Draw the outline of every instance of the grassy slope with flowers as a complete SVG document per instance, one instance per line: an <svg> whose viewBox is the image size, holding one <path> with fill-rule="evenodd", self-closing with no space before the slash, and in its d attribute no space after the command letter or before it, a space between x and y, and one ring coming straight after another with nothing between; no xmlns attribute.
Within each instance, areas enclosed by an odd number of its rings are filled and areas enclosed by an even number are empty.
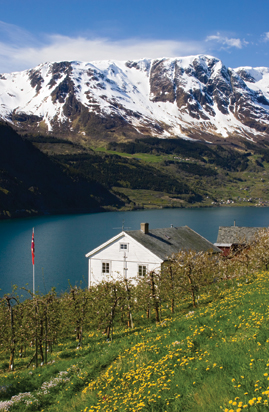
<svg viewBox="0 0 269 412"><path fill-rule="evenodd" d="M162 309L162 321L157 325L153 322L146 321L145 316L136 321L136 327L132 330L115 329L112 342L106 342L102 334L94 332L86 338L82 349L76 350L75 342L61 343L50 356L50 364L42 368L34 369L23 369L23 365L27 363L27 359L17 360L17 368L22 367L18 372L0 374L0 410L21 411L27 410L42 411L176 411L222 412L259 411L269 410L269 312L268 304L269 273L263 272L255 276L227 282L220 285L216 292L201 294L199 308L192 311L189 301L185 300L177 308L177 312L173 317L169 316L168 309ZM10 403L11 395L17 395ZM21 395L27 391L29 395Z"/></svg>

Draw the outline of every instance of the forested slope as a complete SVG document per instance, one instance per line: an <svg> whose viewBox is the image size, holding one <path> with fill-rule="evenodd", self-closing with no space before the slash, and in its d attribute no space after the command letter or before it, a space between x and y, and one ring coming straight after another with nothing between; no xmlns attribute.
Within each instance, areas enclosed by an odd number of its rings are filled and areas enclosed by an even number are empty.
<svg viewBox="0 0 269 412"><path fill-rule="evenodd" d="M68 213L99 210L106 205L114 205L118 207L123 203L117 197L112 194L102 185L95 180L90 178L86 178L54 161L35 147L31 142L22 139L15 131L5 124L0 123L0 217L6 217L25 216L34 214L61 213Z"/></svg>

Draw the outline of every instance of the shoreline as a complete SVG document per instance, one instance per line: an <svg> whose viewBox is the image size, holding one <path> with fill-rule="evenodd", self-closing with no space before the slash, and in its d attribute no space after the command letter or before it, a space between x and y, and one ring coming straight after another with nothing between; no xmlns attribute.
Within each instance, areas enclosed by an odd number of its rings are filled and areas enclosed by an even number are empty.
<svg viewBox="0 0 269 412"><path fill-rule="evenodd" d="M35 217L56 216L88 214L111 212L126 212L140 210L151 210L174 209L190 209L213 208L211 209L220 208L234 208L241 207L248 208L252 207L259 208L265 208L269 207L269 205L245 204L218 204L210 205L212 204L204 205L198 202L197 204L187 205L173 206L175 205L158 206L154 207L154 205L147 205L130 207L126 206L121 208L107 207L101 207L97 209L89 209L69 210L53 211L49 212L47 211L25 210L21 210L12 214L8 211L0 211L0 221L20 219L31 218Z"/></svg>

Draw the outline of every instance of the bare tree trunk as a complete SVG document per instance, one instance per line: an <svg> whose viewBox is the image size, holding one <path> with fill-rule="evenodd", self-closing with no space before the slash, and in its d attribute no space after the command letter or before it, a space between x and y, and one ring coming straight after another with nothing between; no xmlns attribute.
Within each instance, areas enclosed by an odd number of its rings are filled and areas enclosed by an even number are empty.
<svg viewBox="0 0 269 412"><path fill-rule="evenodd" d="M40 329L39 344L39 348L41 359L41 365L44 365L44 357L42 341L43 339L43 321L41 318L40 323Z"/></svg>
<svg viewBox="0 0 269 412"><path fill-rule="evenodd" d="M36 324L35 342L35 357L36 369L38 366L38 329L37 312L38 312L37 309L37 303L36 301L35 308Z"/></svg>
<svg viewBox="0 0 269 412"><path fill-rule="evenodd" d="M171 313L174 314L174 283L173 272L171 266L169 268L171 284Z"/></svg>
<svg viewBox="0 0 269 412"><path fill-rule="evenodd" d="M80 346L80 341L81 330L80 326L81 322L80 315L76 320L76 326L75 330L76 334L76 340L78 340L79 342L78 346ZM71 290L72 296L74 303L75 308L74 308L76 315L77 313L78 303L76 298L75 295L75 290L73 289Z"/></svg>
<svg viewBox="0 0 269 412"><path fill-rule="evenodd" d="M6 297L7 303L10 313L10 327L11 331L10 350L10 355L9 366L9 370L12 371L14 370L14 364L15 346L14 328L13 309L10 301L13 299L16 300L15 298L11 297Z"/></svg>
<svg viewBox="0 0 269 412"><path fill-rule="evenodd" d="M193 282L190 274L191 270L191 269L189 266L187 276L189 281L191 293L192 297L193 307L197 307L196 303L195 294L195 285L194 287Z"/></svg>
<svg viewBox="0 0 269 412"><path fill-rule="evenodd" d="M156 322L160 322L159 309L158 300L157 302L155 290L154 276L154 272L152 271L151 270L150 275L151 293L154 306L155 310L156 318Z"/></svg>
<svg viewBox="0 0 269 412"><path fill-rule="evenodd" d="M111 316L109 324L107 327L106 331L107 339L109 339L111 330L112 330L113 320L114 320L116 307L118 303L119 298L117 296L116 289L114 285L113 289L115 297L115 299L113 305L111 309Z"/></svg>
<svg viewBox="0 0 269 412"><path fill-rule="evenodd" d="M47 331L48 333L47 328L48 328L47 321L47 309L46 307L45 316L45 364L47 364L47 354L48 350Z"/></svg>
<svg viewBox="0 0 269 412"><path fill-rule="evenodd" d="M131 310L130 301L130 291L128 285L127 279L125 279L126 289L127 294L128 308L128 327L131 327L133 330L133 323Z"/></svg>
<svg viewBox="0 0 269 412"><path fill-rule="evenodd" d="M11 326L11 344L10 357L9 366L9 370L12 371L14 370L14 364L15 346L14 331L13 316L13 312L12 307L10 304L10 308Z"/></svg>

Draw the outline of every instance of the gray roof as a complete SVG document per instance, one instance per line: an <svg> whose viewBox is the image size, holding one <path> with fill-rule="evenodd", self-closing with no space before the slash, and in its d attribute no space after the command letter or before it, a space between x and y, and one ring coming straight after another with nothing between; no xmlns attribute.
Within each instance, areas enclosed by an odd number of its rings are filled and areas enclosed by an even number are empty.
<svg viewBox="0 0 269 412"><path fill-rule="evenodd" d="M226 244L230 244L228 245L237 244L250 243L255 237L258 232L265 228L259 227L244 227L234 226L224 227L220 226L219 229L216 245Z"/></svg>
<svg viewBox="0 0 269 412"><path fill-rule="evenodd" d="M165 260L173 254L177 253L181 250L193 250L198 252L202 251L203 252L211 250L215 252L220 252L220 250L210 242L187 226L175 227L159 229L152 229L146 234L140 230L132 231L126 231L126 233L163 260Z"/></svg>

